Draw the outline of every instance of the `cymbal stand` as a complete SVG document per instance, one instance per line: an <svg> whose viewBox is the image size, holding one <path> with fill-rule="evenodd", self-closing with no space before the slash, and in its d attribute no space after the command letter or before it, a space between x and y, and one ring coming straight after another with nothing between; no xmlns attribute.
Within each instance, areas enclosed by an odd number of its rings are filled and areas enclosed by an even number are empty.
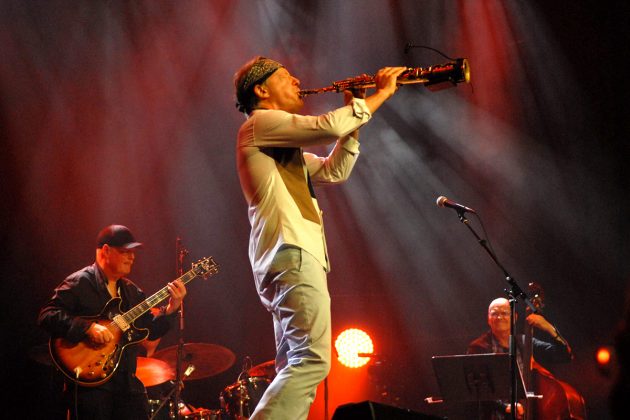
<svg viewBox="0 0 630 420"><path fill-rule="evenodd" d="M173 381L169 381L173 384L173 386L166 396L161 396L161 402L157 408L153 412L149 420L154 420L166 404L167 402L171 401L176 391L181 388ZM194 370L194 367L189 367L183 374L184 377L188 377ZM171 403L169 411L168 418L174 418L175 414L173 411L173 406ZM177 415L179 418L181 409L178 403L176 406ZM186 405L186 407L191 408Z"/></svg>
<svg viewBox="0 0 630 420"><path fill-rule="evenodd" d="M179 317L178 330L178 343L176 359L176 376L173 387L165 397L163 397L162 401L150 418L150 420L154 419L168 401L173 400L170 409L169 418L181 419L179 402L181 398L181 391L183 387L183 377L189 376L194 369L194 366L190 366L182 373L182 359L184 343L184 303L182 300L178 313ZM177 279L184 275L183 267L185 257L189 252L182 244L181 238L176 237L176 269Z"/></svg>
<svg viewBox="0 0 630 420"><path fill-rule="evenodd" d="M174 397L175 417L177 420L181 419L179 405L180 397L183 386L183 382L182 378L183 374L182 369L182 362L184 343L184 302L182 301L178 312L179 316L178 331L178 344L176 362L176 377ZM183 264L184 266L184 259L189 252L182 244L182 239L177 236L176 244L177 278L181 277L184 273Z"/></svg>
<svg viewBox="0 0 630 420"><path fill-rule="evenodd" d="M249 379L249 372L252 367L252 359L247 355L244 359L241 373L239 375L237 381L238 385L239 403L239 418L245 418L250 416L253 412L249 412L249 406L246 414L244 408L250 398L248 392L247 383Z"/></svg>

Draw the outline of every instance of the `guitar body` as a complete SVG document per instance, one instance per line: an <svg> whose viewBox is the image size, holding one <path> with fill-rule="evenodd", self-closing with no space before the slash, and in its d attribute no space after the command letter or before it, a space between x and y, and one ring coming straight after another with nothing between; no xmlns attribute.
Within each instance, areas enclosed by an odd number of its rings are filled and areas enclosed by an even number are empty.
<svg viewBox="0 0 630 420"><path fill-rule="evenodd" d="M117 297L110 300L99 315L85 318L108 328L115 338L108 343L99 344L87 339L77 343L61 338L53 338L50 342L50 351L53 361L66 377L80 385L89 387L101 385L109 380L118 367L123 352L126 347L144 340L148 337L149 333L148 329L136 329L132 323L125 332L113 321L114 317L121 314L120 307L121 299Z"/></svg>

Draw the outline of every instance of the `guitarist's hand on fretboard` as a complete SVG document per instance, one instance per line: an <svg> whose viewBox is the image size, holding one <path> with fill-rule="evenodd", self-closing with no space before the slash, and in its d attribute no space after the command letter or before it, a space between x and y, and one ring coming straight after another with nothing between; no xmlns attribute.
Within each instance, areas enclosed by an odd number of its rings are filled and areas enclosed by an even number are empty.
<svg viewBox="0 0 630 420"><path fill-rule="evenodd" d="M110 342L114 337L110 330L106 327L95 322L89 327L86 333L90 340L96 343L102 344Z"/></svg>
<svg viewBox="0 0 630 420"><path fill-rule="evenodd" d="M170 298L168 306L166 310L166 314L169 315L177 311L181 304L187 292L186 288L184 284L181 280L177 279L167 284L168 291L170 295Z"/></svg>

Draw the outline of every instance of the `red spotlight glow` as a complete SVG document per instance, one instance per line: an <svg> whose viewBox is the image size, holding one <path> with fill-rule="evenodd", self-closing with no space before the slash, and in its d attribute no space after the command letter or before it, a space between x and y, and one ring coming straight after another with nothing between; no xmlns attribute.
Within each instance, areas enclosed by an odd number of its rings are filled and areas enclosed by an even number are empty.
<svg viewBox="0 0 630 420"><path fill-rule="evenodd" d="M610 363L611 359L611 353L609 348L605 347L602 347L597 350L596 357L597 363L601 366L607 365Z"/></svg>
<svg viewBox="0 0 630 420"><path fill-rule="evenodd" d="M374 350L373 342L369 335L360 329L352 328L344 331L338 335L335 341L335 347L340 363L351 368L358 368L363 366L370 361L370 357L360 357L359 354L372 354Z"/></svg>

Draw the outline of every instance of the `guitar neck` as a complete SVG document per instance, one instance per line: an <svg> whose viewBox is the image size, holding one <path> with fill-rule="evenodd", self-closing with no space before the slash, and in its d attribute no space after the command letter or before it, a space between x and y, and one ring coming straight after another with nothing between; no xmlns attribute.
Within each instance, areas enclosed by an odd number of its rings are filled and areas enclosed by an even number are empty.
<svg viewBox="0 0 630 420"><path fill-rule="evenodd" d="M165 286L142 302L125 313L121 315L126 323L130 324L148 311L153 307L157 305L169 297L168 286ZM181 280L185 285L199 275L193 268L175 280ZM212 274L216 272L216 266L210 257L212 264L212 268L209 270Z"/></svg>

